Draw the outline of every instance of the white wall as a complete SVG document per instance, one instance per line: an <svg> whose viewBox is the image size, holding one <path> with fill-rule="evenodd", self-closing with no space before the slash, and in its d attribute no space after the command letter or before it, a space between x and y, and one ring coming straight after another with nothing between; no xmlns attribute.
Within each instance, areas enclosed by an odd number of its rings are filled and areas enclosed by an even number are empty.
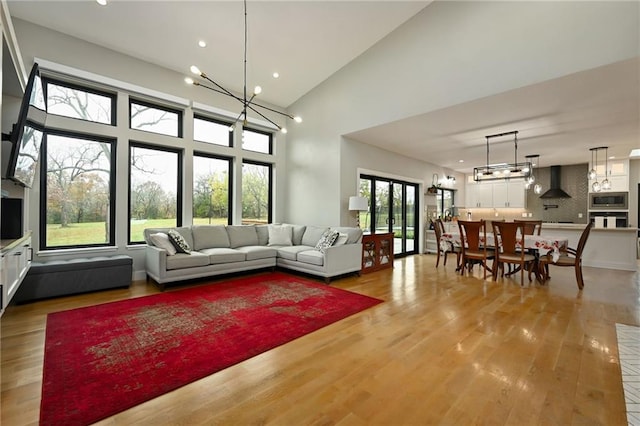
<svg viewBox="0 0 640 426"><path fill-rule="evenodd" d="M291 128L288 137L288 190L287 219L293 222L344 223L349 219L345 201L354 193L358 166L431 182L431 169L436 167L391 153L374 150L343 138L345 134L591 68L637 56L638 3L629 2L434 2L401 27L297 101L291 109L305 118L303 125Z"/></svg>

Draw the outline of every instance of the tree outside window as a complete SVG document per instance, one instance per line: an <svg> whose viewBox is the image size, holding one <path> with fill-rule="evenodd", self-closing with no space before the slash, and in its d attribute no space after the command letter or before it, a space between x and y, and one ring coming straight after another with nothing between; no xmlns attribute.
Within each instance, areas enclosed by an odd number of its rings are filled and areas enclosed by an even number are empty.
<svg viewBox="0 0 640 426"><path fill-rule="evenodd" d="M230 180L231 159L213 157L202 154L194 154L193 171L194 192L193 197L193 224L230 224Z"/></svg>
<svg viewBox="0 0 640 426"><path fill-rule="evenodd" d="M272 197L271 182L272 167L268 164L254 162L244 161L242 169L242 224L265 224L271 222L271 201Z"/></svg>

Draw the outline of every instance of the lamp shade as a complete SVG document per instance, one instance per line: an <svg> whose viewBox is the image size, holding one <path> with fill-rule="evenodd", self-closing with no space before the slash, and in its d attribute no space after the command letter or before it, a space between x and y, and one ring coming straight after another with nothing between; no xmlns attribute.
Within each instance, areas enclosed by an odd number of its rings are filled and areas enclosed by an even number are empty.
<svg viewBox="0 0 640 426"><path fill-rule="evenodd" d="M364 197L356 196L351 196L349 199L349 210L352 211L364 211L368 210L368 199Z"/></svg>

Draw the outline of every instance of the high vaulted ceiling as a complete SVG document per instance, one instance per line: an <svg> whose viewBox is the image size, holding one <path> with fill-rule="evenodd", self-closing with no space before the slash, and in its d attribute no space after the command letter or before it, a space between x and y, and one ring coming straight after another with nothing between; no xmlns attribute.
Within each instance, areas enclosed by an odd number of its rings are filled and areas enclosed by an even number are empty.
<svg viewBox="0 0 640 426"><path fill-rule="evenodd" d="M580 163L590 161L589 147L610 144L609 155L625 159L632 148L640 148L640 62L636 58L502 93L355 132L346 136L391 151L466 173L484 162L486 155L485 135L506 130L519 130L522 145L529 143L528 151L521 150L521 159L526 154L539 153L542 166ZM228 89L241 92L243 83L243 3L239 1L145 1L111 0L105 8L94 1L33 1L9 0L8 5L12 17L22 19L188 75L190 66L194 64ZM413 16L429 5L430 1L261 1L248 1L247 83L249 90L258 83L263 89L262 100L287 107ZM491 162L509 161L513 152L513 143L496 143L491 152ZM206 49L196 46L199 39L208 42ZM276 71L280 73L279 80L270 76Z"/></svg>

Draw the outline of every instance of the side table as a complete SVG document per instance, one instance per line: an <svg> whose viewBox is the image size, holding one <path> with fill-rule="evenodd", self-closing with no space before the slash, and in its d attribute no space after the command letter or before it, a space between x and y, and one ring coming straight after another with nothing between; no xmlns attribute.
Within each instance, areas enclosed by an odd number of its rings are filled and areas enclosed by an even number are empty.
<svg viewBox="0 0 640 426"><path fill-rule="evenodd" d="M394 233L385 233L381 234L369 234L363 235L363 244L362 267L361 273L366 273L388 268L393 268L393 257L394 237Z"/></svg>

